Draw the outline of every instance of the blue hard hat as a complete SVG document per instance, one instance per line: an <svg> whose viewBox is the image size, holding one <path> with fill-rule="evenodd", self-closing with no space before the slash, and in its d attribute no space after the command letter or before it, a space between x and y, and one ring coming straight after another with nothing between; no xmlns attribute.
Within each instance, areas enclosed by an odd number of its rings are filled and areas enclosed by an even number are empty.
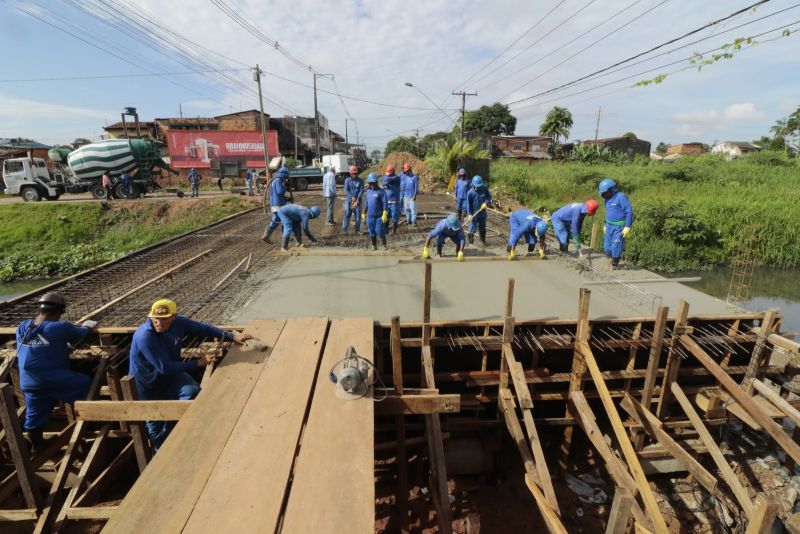
<svg viewBox="0 0 800 534"><path fill-rule="evenodd" d="M289 175L289 169L286 167L281 167L278 171L276 175L279 177L285 177Z"/></svg>
<svg viewBox="0 0 800 534"><path fill-rule="evenodd" d="M461 223L457 215L455 214L451 214L447 216L446 221L448 227L454 230L458 229L461 227Z"/></svg>
<svg viewBox="0 0 800 534"><path fill-rule="evenodd" d="M367 178L367 183L378 183L378 177L376 173L372 172L371 174L370 172Z"/></svg>
<svg viewBox="0 0 800 534"><path fill-rule="evenodd" d="M474 175L472 179L472 185L474 188L483 187L484 183L482 177L478 175Z"/></svg>
<svg viewBox="0 0 800 534"><path fill-rule="evenodd" d="M610 190L616 189L617 185L615 181L609 178L606 178L600 182L599 187L599 192L601 195L606 192Z"/></svg>
<svg viewBox="0 0 800 534"><path fill-rule="evenodd" d="M316 218L320 215L321 211L320 207L318 206L312 206L309 210L310 215L311 219Z"/></svg>
<svg viewBox="0 0 800 534"><path fill-rule="evenodd" d="M545 235L548 229L548 224L545 220L540 220L536 225L536 229L537 233L540 237Z"/></svg>
<svg viewBox="0 0 800 534"><path fill-rule="evenodd" d="M464 168L460 168L458 171L458 176L462 176L466 175L466 172Z"/></svg>

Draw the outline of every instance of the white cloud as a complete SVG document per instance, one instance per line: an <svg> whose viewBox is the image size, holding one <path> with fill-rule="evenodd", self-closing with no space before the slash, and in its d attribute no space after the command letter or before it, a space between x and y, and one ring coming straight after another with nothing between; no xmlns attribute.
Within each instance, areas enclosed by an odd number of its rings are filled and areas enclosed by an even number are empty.
<svg viewBox="0 0 800 534"><path fill-rule="evenodd" d="M734 121L758 121L766 118L766 114L756 109L755 105L752 103L742 103L738 104L732 104L725 109L722 114L723 119Z"/></svg>
<svg viewBox="0 0 800 534"><path fill-rule="evenodd" d="M21 98L8 94L0 94L0 119L9 120L50 119L56 120L63 119L96 119L103 120L110 116L114 117L115 113L96 109L70 106Z"/></svg>

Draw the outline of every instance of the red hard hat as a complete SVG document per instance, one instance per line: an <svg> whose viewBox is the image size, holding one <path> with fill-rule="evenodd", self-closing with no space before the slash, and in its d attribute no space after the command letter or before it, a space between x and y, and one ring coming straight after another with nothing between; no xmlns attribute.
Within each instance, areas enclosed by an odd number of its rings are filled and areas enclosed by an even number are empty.
<svg viewBox="0 0 800 534"><path fill-rule="evenodd" d="M387 175L390 175L395 173L395 168L393 165L389 165L386 167L386 171L385 171Z"/></svg>
<svg viewBox="0 0 800 534"><path fill-rule="evenodd" d="M597 201L593 199L588 199L585 203L588 213L588 215L592 216L596 213L598 206L598 205Z"/></svg>
<svg viewBox="0 0 800 534"><path fill-rule="evenodd" d="M411 165L408 163L404 163L402 167L402 168L404 172L409 170L411 169Z"/></svg>
<svg viewBox="0 0 800 534"><path fill-rule="evenodd" d="M349 172L352 173L358 173L358 168L355 166L350 166L349 168Z"/></svg>

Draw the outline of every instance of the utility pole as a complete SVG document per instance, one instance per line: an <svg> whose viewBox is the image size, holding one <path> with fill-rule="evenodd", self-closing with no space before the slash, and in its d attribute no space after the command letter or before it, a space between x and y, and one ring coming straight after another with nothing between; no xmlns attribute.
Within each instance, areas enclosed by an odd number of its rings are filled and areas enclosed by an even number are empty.
<svg viewBox="0 0 800 534"><path fill-rule="evenodd" d="M293 130L294 144L294 158L297 163L298 160L298 149L297 140L298 142L297 133L297 116L295 116L293 122L293 126L294 126Z"/></svg>
<svg viewBox="0 0 800 534"><path fill-rule="evenodd" d="M595 142L598 138L599 128L601 112L601 107L598 107L597 118L595 134Z"/></svg>
<svg viewBox="0 0 800 534"><path fill-rule="evenodd" d="M348 128L348 124L349 120L346 116L345 121L346 145L349 145Z"/></svg>
<svg viewBox="0 0 800 534"><path fill-rule="evenodd" d="M318 75L315 73L313 74L314 106L314 114L315 136L315 147L318 161L321 161L319 130L318 110L317 103L317 79Z"/></svg>
<svg viewBox="0 0 800 534"><path fill-rule="evenodd" d="M179 102L179 115L182 119L183 118L182 107L182 106Z"/></svg>
<svg viewBox="0 0 800 534"><path fill-rule="evenodd" d="M265 179L268 181L270 177L269 166L269 157L267 137L267 130L264 118L263 98L262 95L261 79L262 71L257 63L253 72L253 78L257 83L258 87L259 105L261 114L260 119L262 135L263 149L265 164Z"/></svg>
<svg viewBox="0 0 800 534"><path fill-rule="evenodd" d="M460 92L452 92L451 94L455 96L462 96L461 117L461 133L460 137L463 141L464 137L465 119L465 104L466 96L477 96L477 92L471 93L462 91Z"/></svg>

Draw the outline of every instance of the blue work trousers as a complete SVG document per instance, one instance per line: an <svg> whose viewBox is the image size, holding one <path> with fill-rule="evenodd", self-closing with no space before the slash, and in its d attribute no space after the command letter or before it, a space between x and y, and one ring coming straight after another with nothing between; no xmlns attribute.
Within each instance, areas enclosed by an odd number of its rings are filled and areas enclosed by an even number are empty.
<svg viewBox="0 0 800 534"><path fill-rule="evenodd" d="M417 215L416 210L416 200L412 197L404 197L404 209L407 221L410 224L415 224Z"/></svg>
<svg viewBox="0 0 800 534"><path fill-rule="evenodd" d="M72 403L78 400L85 400L92 380L88 375L72 371L63 371L51 387L23 391L26 405L25 421L24 425L26 429L31 430L44 426L50 418L53 410L58 402Z"/></svg>
<svg viewBox="0 0 800 534"><path fill-rule="evenodd" d="M441 254L445 241L449 238L456 246L458 252L460 245L461 247L461 242L457 240L454 236L446 236L442 233L437 236L437 253Z"/></svg>
<svg viewBox="0 0 800 534"><path fill-rule="evenodd" d="M200 385L188 373L182 372L174 374L159 376L155 385L146 387L138 383L136 384L138 393L141 400L193 400L200 391ZM174 427L176 423L172 421L147 421L146 425L154 450L158 450Z"/></svg>
<svg viewBox="0 0 800 534"><path fill-rule="evenodd" d="M199 183L192 183L191 186L191 196L194 197L199 197L199 193L200 185Z"/></svg>
<svg viewBox="0 0 800 534"><path fill-rule="evenodd" d="M268 226L268 229L272 229L276 228L281 224L281 220L279 214L279 212L275 211L276 212L272 212L270 222Z"/></svg>
<svg viewBox="0 0 800 534"><path fill-rule="evenodd" d="M458 211L462 211L466 212L468 209L467 201L466 197L464 198L456 198L456 210Z"/></svg>
<svg viewBox="0 0 800 534"><path fill-rule="evenodd" d="M485 236L486 232L486 222L487 218L485 210L474 216L470 222L469 229L469 234L475 234L478 229L481 236Z"/></svg>
<svg viewBox="0 0 800 534"><path fill-rule="evenodd" d="M624 248L624 244L625 240L622 234L623 227L608 223L605 224L604 249L605 254L613 259L617 259L621 258Z"/></svg>
<svg viewBox="0 0 800 534"><path fill-rule="evenodd" d="M367 225L367 229L370 237L377 237L385 238L386 234L386 229L380 217L373 217L367 216L366 221Z"/></svg>
<svg viewBox="0 0 800 534"><path fill-rule="evenodd" d="M567 228L563 221L556 219L552 219L553 229L554 227L554 232L561 246L568 246L571 235L571 228Z"/></svg>
<svg viewBox="0 0 800 534"><path fill-rule="evenodd" d="M401 205L396 201L388 201L388 205L387 205L389 213L389 219L395 223L399 222L401 209Z"/></svg>
<svg viewBox="0 0 800 534"><path fill-rule="evenodd" d="M343 233L348 231L351 216L354 220L354 228L356 233L360 233L361 218L360 220L361 202L357 202L355 208L352 207L352 199L346 199L344 203L344 214L342 226Z"/></svg>
<svg viewBox="0 0 800 534"><path fill-rule="evenodd" d="M252 180L248 180L247 182L246 180L247 192L248 196L254 196L255 194L253 187L253 182Z"/></svg>
<svg viewBox="0 0 800 534"><path fill-rule="evenodd" d="M333 222L334 212L335 201L335 197L325 197L327 205L327 222Z"/></svg>

